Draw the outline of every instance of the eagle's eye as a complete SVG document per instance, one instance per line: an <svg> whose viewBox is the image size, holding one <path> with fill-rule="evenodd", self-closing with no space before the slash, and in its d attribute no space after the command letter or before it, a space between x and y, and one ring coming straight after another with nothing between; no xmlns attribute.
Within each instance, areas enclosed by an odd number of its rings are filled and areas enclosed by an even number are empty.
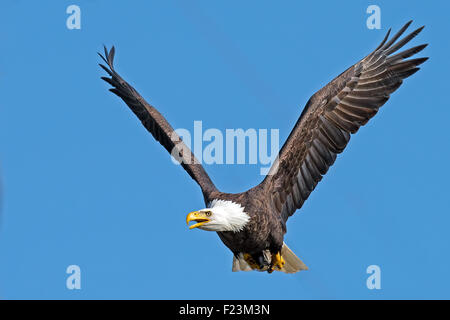
<svg viewBox="0 0 450 320"><path fill-rule="evenodd" d="M210 217L212 213L210 212L212 211L207 211L206 214L207 217Z"/></svg>

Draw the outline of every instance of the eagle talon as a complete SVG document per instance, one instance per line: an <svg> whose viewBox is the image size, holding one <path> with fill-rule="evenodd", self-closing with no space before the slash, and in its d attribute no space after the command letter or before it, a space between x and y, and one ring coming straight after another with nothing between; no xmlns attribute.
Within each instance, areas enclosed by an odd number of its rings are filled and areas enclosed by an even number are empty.
<svg viewBox="0 0 450 320"><path fill-rule="evenodd" d="M243 254L244 259L247 263L252 269L261 270L261 268L260 266L254 259L250 254L246 253Z"/></svg>
<svg viewBox="0 0 450 320"><path fill-rule="evenodd" d="M281 255L280 251L275 254L272 254L272 256L271 265L269 269L271 271L268 273L274 272L272 271L276 269L280 270L284 267L285 263L285 261Z"/></svg>

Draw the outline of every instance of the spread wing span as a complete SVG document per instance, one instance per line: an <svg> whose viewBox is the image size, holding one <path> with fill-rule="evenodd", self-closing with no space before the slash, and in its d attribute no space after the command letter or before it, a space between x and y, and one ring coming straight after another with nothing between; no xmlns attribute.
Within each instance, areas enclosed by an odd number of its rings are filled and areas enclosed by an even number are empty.
<svg viewBox="0 0 450 320"><path fill-rule="evenodd" d="M351 135L357 132L360 127L364 125L376 114L378 110L400 86L403 80L419 70L418 66L429 58L407 59L425 48L426 44L421 45L396 53L400 49L420 32L424 27L419 28L403 38L398 40L413 21L409 21L404 27L388 41L390 30L380 45L370 54L352 66L312 96L305 107L300 117L282 148L277 159L263 182L265 191L269 191L273 206L285 222L296 210L300 208L333 163L337 155L343 151L349 141Z"/></svg>
<svg viewBox="0 0 450 320"><path fill-rule="evenodd" d="M108 89L117 95L123 100L139 119L145 127L162 146L178 160L187 172L200 186L204 194L208 194L216 189L209 176L190 150L176 133L166 119L152 106L143 99L140 94L115 71L113 63L114 61L115 48L113 46L110 51L105 48L104 56L100 54L99 55L107 65L99 64L107 72L110 77L102 77L103 80L107 82L114 88Z"/></svg>

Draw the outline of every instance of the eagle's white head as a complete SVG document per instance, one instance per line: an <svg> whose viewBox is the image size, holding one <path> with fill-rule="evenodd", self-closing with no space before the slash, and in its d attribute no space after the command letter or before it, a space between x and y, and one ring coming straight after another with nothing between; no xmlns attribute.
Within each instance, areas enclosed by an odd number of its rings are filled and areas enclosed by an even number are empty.
<svg viewBox="0 0 450 320"><path fill-rule="evenodd" d="M249 215L244 211L244 207L237 203L231 201L214 199L207 208L192 212L187 215L186 221L188 225L192 221L198 222L195 224L190 226L189 229L198 228L203 230L220 232L229 231L237 232L241 231L250 219Z"/></svg>

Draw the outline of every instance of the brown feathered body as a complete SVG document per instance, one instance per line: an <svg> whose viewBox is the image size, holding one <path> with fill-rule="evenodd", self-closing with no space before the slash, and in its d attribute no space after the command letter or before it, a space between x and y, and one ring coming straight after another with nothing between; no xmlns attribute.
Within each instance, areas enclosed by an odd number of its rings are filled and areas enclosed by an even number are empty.
<svg viewBox="0 0 450 320"><path fill-rule="evenodd" d="M209 195L211 200L218 199L231 201L239 204L245 208L245 212L250 216L250 219L241 232L218 232L219 236L225 245L235 254L242 252L248 253L255 256L262 255L264 250L269 249L273 252L278 252L281 248L283 244L283 238L286 231L286 225L279 215L270 198L266 197L260 197L262 184L243 193L233 194L218 192L214 192ZM206 201L207 206L209 201Z"/></svg>

